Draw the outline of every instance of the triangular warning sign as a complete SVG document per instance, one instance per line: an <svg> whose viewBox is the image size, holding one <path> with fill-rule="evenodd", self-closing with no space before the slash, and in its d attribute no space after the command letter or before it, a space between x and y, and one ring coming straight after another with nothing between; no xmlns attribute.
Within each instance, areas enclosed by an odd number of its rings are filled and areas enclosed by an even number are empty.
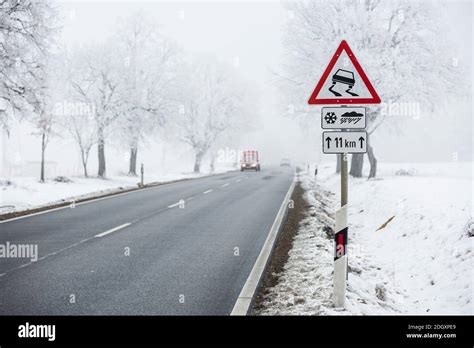
<svg viewBox="0 0 474 348"><path fill-rule="evenodd" d="M328 66L324 72L311 96L308 101L309 104L377 104L381 102L380 98L370 82L346 41L343 40L336 51Z"/></svg>

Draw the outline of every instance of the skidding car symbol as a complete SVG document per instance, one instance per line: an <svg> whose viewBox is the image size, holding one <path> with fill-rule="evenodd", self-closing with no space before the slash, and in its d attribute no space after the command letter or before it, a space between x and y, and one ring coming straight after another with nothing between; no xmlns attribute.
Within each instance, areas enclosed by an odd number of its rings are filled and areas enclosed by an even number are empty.
<svg viewBox="0 0 474 348"><path fill-rule="evenodd" d="M333 90L333 88L336 84L337 83L341 83L349 86L345 93L347 93L353 96L357 96L359 95L355 93L350 91L354 85L355 81L353 72L346 70L342 69L338 69L336 73L332 76L332 84L330 88L329 86L329 91L335 95L336 96L343 96L338 92Z"/></svg>

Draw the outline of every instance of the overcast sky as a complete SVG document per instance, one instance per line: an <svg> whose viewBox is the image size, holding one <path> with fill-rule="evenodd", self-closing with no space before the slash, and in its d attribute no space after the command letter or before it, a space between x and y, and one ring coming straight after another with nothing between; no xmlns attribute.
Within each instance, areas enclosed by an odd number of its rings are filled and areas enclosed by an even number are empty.
<svg viewBox="0 0 474 348"><path fill-rule="evenodd" d="M185 2L147 1L62 1L57 5L64 23L60 40L69 47L92 42L101 43L113 33L117 19L141 10L156 19L156 23L163 35L175 41L185 52L212 55L235 66L242 75L258 87L263 107L262 120L263 129L243 139L240 146L259 149L274 161L287 156L316 162L320 158L319 139L300 127L298 121L279 114L277 110L278 96L272 83L272 71L279 70L283 48L281 41L282 27L289 15L278 1L263 1L259 2L241 1L206 2L198 1ZM376 148L376 154L381 161L409 162L414 161L450 161L454 152L462 152L461 159L469 159L472 149L473 122L472 97L470 101L444 100L444 96L439 96L448 105L448 109L434 113L430 118L422 117L403 124L401 133L381 128L372 140ZM446 15L449 23L446 27L449 39L459 55L459 63L466 67L472 78L472 47L473 35L472 20L472 1L448 1ZM30 136L31 132L23 126L23 132L9 141L16 151L21 153L21 158L27 160L38 159L38 139ZM63 141L59 138L53 141L48 149L49 158L54 161L65 153ZM320 76L308 76L316 83ZM70 151L75 151L74 144L69 143ZM323 156L327 160L332 160L335 156ZM314 113L319 122L320 114ZM335 49L339 43L333 43ZM308 90L308 98L312 91Z"/></svg>
<svg viewBox="0 0 474 348"><path fill-rule="evenodd" d="M294 140L285 143L288 152L294 152L301 146L315 146L307 136L302 137L296 121L283 118L276 114L274 106L277 96L271 82L271 71L279 70L282 49L281 38L282 26L289 16L279 1L226 1L216 2L190 1L186 2L146 1L106 1L102 2L84 1L66 1L61 4L61 10L65 20L63 35L63 39L66 44L71 45L94 41L100 42L110 35L117 19L140 10L155 17L162 33L175 41L187 52L211 54L231 64L238 63L238 68L242 75L256 84L261 92L262 103L265 107L263 115L265 131L265 137L270 137L271 143L275 143L273 137L284 135ZM378 151L388 160L396 161L449 159L451 153L457 150L464 152L459 143L469 142L472 135L472 101L466 105L461 105L453 99L453 110L457 115L455 120L446 123L446 116L438 115L431 115L429 121L424 122L425 118L416 119L401 130L405 139L401 144L397 140L393 140L395 146L386 146L386 138L399 137L399 133L381 130L378 138L373 139L376 144L384 138L383 146ZM448 22L446 30L451 41L458 49L460 64L467 66L471 75L473 30L472 25L472 1L449 1L446 5ZM442 136L446 133L446 127L457 133L456 139L446 139ZM440 149L440 138L445 139L447 144ZM399 151L406 144L416 144L406 147L406 151ZM294 138L299 139L304 144L295 144ZM420 140L420 131L424 133L423 140ZM320 76L314 76L315 85ZM425 148L433 148L428 153ZM269 144L258 144L263 147Z"/></svg>

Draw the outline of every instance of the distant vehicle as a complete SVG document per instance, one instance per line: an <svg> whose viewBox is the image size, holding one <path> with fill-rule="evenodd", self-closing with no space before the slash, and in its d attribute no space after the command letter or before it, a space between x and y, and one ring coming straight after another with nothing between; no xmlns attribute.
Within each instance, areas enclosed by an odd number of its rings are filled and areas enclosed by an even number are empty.
<svg viewBox="0 0 474 348"><path fill-rule="evenodd" d="M257 171L260 171L260 165L259 160L258 151L252 150L250 151L243 151L241 161L241 171L243 171L249 169Z"/></svg>
<svg viewBox="0 0 474 348"><path fill-rule="evenodd" d="M282 158L284 159L281 159L280 166L291 166L291 162L290 159L286 158Z"/></svg>

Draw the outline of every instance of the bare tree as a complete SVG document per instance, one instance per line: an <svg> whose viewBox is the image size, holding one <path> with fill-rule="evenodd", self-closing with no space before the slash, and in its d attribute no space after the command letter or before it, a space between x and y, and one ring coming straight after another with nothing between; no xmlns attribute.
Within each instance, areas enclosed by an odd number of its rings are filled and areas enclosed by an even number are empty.
<svg viewBox="0 0 474 348"><path fill-rule="evenodd" d="M2 0L0 4L0 111L0 126L8 131L8 119L13 115L23 116L28 115L32 112L38 102L36 94L41 85L45 68L44 59L52 43L56 12L48 0L41 1L31 0Z"/></svg>
<svg viewBox="0 0 474 348"><path fill-rule="evenodd" d="M129 175L136 175L137 154L140 141L144 139L144 132L150 133L154 126L163 126L167 110L167 86L173 78L173 59L176 53L174 47L163 37L158 33L155 22L143 13L135 13L118 23L118 35L116 41L119 46L119 51L124 63L122 74L123 81L119 92L122 103L120 128L122 135L125 139L130 150Z"/></svg>
<svg viewBox="0 0 474 348"><path fill-rule="evenodd" d="M92 148L96 143L97 139L94 129L93 118L89 117L86 115L71 115L67 117L68 127L68 131L78 146L80 153L84 176L87 178L88 176L88 172L87 168L90 152Z"/></svg>
<svg viewBox="0 0 474 348"><path fill-rule="evenodd" d="M38 88L32 92L35 101L32 103L33 109L30 115L28 115L28 119L33 123L36 129L32 134L41 137L41 154L40 177L41 182L45 182L45 151L53 134L54 112L53 114L54 96L54 92L53 87L55 74L43 72L41 79L38 83ZM49 64L45 64L45 70L54 71ZM48 62L51 63L51 57L49 57Z"/></svg>
<svg viewBox="0 0 474 348"><path fill-rule="evenodd" d="M195 153L195 158L193 170L197 173L201 171L201 165L204 156L215 142L217 138L227 132L237 131L256 111L254 100L251 97L251 89L242 82L237 75L233 73L231 68L213 61L201 61L182 68L180 78L177 111L173 119L173 123L176 128L180 140L191 146Z"/></svg>
<svg viewBox="0 0 474 348"><path fill-rule="evenodd" d="M40 109L38 112L38 118L35 120L37 131L38 132L32 133L41 137L41 154L40 177L40 182L45 182L45 152L52 134L53 117L52 113L44 109Z"/></svg>
<svg viewBox="0 0 474 348"><path fill-rule="evenodd" d="M111 45L104 44L99 47L97 46L86 49L83 55L77 54L79 60L77 72L72 78L72 86L75 91L77 99L89 105L93 105L95 111L94 116L95 120L96 140L98 151L98 176L102 178L106 178L105 142L109 128L119 115L120 103L121 103L118 92L120 80L119 76L120 72L120 63L117 62L115 47Z"/></svg>

